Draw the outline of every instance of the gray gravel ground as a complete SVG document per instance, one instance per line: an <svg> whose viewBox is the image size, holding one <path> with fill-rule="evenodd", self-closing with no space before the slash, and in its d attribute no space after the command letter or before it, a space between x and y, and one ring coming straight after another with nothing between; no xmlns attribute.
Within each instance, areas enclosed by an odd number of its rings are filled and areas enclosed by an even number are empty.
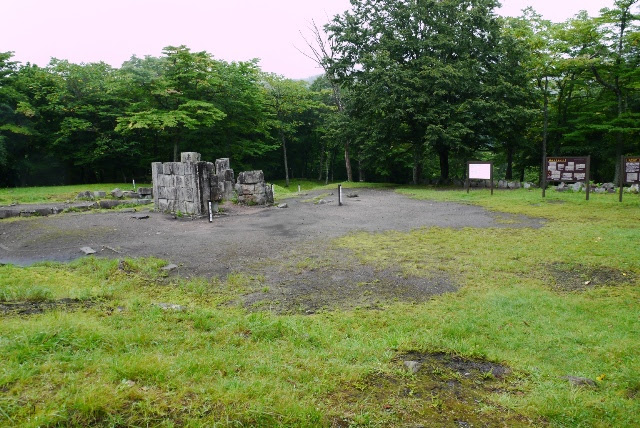
<svg viewBox="0 0 640 428"><path fill-rule="evenodd" d="M355 231L378 232L392 230L403 231L432 226L447 227L502 228L541 227L542 220L490 212L478 206L418 200L384 189L356 189L344 193L358 193L358 198L345 198L343 206L338 206L337 195L315 192L286 200L289 208L263 207L246 207L229 204L224 205L224 215L217 216L211 224L207 219L178 219L162 213L145 212L149 218L137 219L140 213L116 211L105 212L71 213L13 221L0 221L0 263L26 265L40 261L69 261L86 255L79 248L88 246L96 250L95 256L113 258L156 256L179 266L175 274L183 276L224 276L236 272L260 275L264 279L259 288L244 296L243 305L251 307L311 313L323 308L348 307L377 307L386 300L423 301L436 294L455 290L457 286L447 277L408 278L397 270L380 270L375 267L362 265L344 250L334 248L330 240ZM295 269L296 261L318 258L320 264L312 268ZM325 199L325 204L314 204L314 197Z"/></svg>

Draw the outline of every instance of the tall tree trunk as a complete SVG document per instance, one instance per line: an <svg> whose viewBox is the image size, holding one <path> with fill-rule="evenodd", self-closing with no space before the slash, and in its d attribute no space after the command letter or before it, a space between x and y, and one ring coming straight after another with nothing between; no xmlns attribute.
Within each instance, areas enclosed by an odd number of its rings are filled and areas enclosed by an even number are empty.
<svg viewBox="0 0 640 428"><path fill-rule="evenodd" d="M548 92L548 87L549 83L548 76L545 76L544 90L543 95L544 99L543 108L543 124L542 147L542 158L541 160L542 164L540 178L540 183L543 183L546 173L547 175L545 160L547 153L548 126L549 117L548 110L549 99Z"/></svg>
<svg viewBox="0 0 640 428"><path fill-rule="evenodd" d="M330 164L329 166L330 160L330 156L327 155L326 157L325 164L325 185L327 185L329 180L329 172Z"/></svg>
<svg viewBox="0 0 640 428"><path fill-rule="evenodd" d="M289 176L288 163L286 147L286 140L284 134L284 133L281 129L279 132L281 140L283 151L284 162L285 176L285 187L289 187Z"/></svg>
<svg viewBox="0 0 640 428"><path fill-rule="evenodd" d="M366 180L365 175L364 168L363 170L362 163L360 157L358 157L358 168L359 180L360 182L364 182Z"/></svg>
<svg viewBox="0 0 640 428"><path fill-rule="evenodd" d="M437 149L438 154L439 158L440 172L440 178L442 183L448 182L449 176L449 148L443 145L439 145Z"/></svg>
<svg viewBox="0 0 640 428"><path fill-rule="evenodd" d="M350 147L349 140L345 140L344 149L345 163L347 175L347 181L352 182L353 180L352 170L350 156Z"/></svg>
<svg viewBox="0 0 640 428"><path fill-rule="evenodd" d="M515 150L512 144L507 145L507 166L505 175L505 179L508 180L513 180L513 164L514 150Z"/></svg>
<svg viewBox="0 0 640 428"><path fill-rule="evenodd" d="M421 170L421 166L420 145L414 145L413 156L412 182L416 186L420 180Z"/></svg>

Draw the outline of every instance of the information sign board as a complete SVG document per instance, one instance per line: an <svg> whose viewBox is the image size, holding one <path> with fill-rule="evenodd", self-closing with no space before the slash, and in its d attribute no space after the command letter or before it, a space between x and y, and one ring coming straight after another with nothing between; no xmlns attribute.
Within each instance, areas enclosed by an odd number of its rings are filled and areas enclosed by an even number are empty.
<svg viewBox="0 0 640 428"><path fill-rule="evenodd" d="M624 184L640 184L640 156L626 157L622 156L620 165L622 169L619 180L619 201L622 202Z"/></svg>
<svg viewBox="0 0 640 428"><path fill-rule="evenodd" d="M547 159L547 181L566 182L585 182L587 178L587 157L552 157Z"/></svg>
<svg viewBox="0 0 640 428"><path fill-rule="evenodd" d="M581 157L545 157L543 165L546 167L546 174L543 174L544 181L542 188L542 196L545 198L547 182L564 182L569 183L584 182L586 189L586 200L589 200L590 190L590 156L583 156Z"/></svg>
<svg viewBox="0 0 640 428"><path fill-rule="evenodd" d="M640 157L626 157L622 164L624 173L623 178L627 184L640 184Z"/></svg>
<svg viewBox="0 0 640 428"><path fill-rule="evenodd" d="M467 193L469 193L470 184L469 180L473 179L482 180L490 180L491 193L493 196L493 167L492 162L472 161L467 161L467 178L466 183Z"/></svg>

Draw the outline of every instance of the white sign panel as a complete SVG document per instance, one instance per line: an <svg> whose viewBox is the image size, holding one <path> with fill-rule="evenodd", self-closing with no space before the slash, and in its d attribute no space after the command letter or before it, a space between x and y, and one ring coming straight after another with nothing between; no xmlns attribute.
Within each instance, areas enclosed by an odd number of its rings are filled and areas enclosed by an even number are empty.
<svg viewBox="0 0 640 428"><path fill-rule="evenodd" d="M468 179L484 179L488 180L491 179L491 164L487 163L470 163L469 166Z"/></svg>

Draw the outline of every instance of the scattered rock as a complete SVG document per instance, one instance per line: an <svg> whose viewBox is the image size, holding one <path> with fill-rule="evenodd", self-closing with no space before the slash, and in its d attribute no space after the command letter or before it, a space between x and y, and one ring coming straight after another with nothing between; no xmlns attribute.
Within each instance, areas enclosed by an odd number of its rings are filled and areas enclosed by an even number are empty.
<svg viewBox="0 0 640 428"><path fill-rule="evenodd" d="M80 249L85 255L89 255L94 254L97 252L91 248L87 246L88 247L81 247Z"/></svg>
<svg viewBox="0 0 640 428"><path fill-rule="evenodd" d="M534 183L530 182L524 182L523 184L523 188L528 190L536 188L536 185Z"/></svg>
<svg viewBox="0 0 640 428"><path fill-rule="evenodd" d="M158 307L163 310L180 311L185 311L186 307L181 305L168 303L156 303L155 306Z"/></svg>
<svg viewBox="0 0 640 428"><path fill-rule="evenodd" d="M600 187L608 191L614 189L615 187L614 183L608 182L610 183L603 183Z"/></svg>
<svg viewBox="0 0 640 428"><path fill-rule="evenodd" d="M348 198L357 198L358 196L358 194L356 193L350 193L345 196Z"/></svg>
<svg viewBox="0 0 640 428"><path fill-rule="evenodd" d="M566 191L568 187L567 187L566 183L562 182L556 186L555 190L560 192L562 191Z"/></svg>
<svg viewBox="0 0 640 428"><path fill-rule="evenodd" d="M178 266L174 264L170 264L160 269L167 272L170 272L178 268Z"/></svg>
<svg viewBox="0 0 640 428"><path fill-rule="evenodd" d="M130 191L124 191L123 193L122 191L123 197L131 199L138 199L140 196L138 192Z"/></svg>
<svg viewBox="0 0 640 428"><path fill-rule="evenodd" d="M577 182L569 185L569 188L574 192L578 192L582 191L585 187L585 184L582 182Z"/></svg>
<svg viewBox="0 0 640 428"><path fill-rule="evenodd" d="M278 208L288 208L288 204L286 203L280 203L282 204L278 204L277 207Z"/></svg>
<svg viewBox="0 0 640 428"><path fill-rule="evenodd" d="M121 204L123 202L116 200L110 200L106 199L108 200L100 200L98 203L99 207L105 209L111 209Z"/></svg>
<svg viewBox="0 0 640 428"><path fill-rule="evenodd" d="M594 193L606 193L607 191L606 189L601 187L596 187L598 188L593 189Z"/></svg>
<svg viewBox="0 0 640 428"><path fill-rule="evenodd" d="M124 196L124 192L118 188L117 188L113 190L109 193L114 197L117 198L121 198Z"/></svg>
<svg viewBox="0 0 640 428"><path fill-rule="evenodd" d="M640 185L638 184L634 184L627 188L627 192L630 193L636 194L640 193Z"/></svg>
<svg viewBox="0 0 640 428"><path fill-rule="evenodd" d="M84 192L80 192L76 197L76 199L85 200L92 200L94 199L94 195L93 192L89 191L82 191Z"/></svg>
<svg viewBox="0 0 640 428"><path fill-rule="evenodd" d="M138 190L138 194L142 197L150 197L152 194L152 188L148 187L139 187Z"/></svg>
<svg viewBox="0 0 640 428"><path fill-rule="evenodd" d="M106 192L104 191L94 191L93 194L95 198L102 198L106 197Z"/></svg>
<svg viewBox="0 0 640 428"><path fill-rule="evenodd" d="M151 216L147 215L141 214L139 215L135 215L131 217L134 219L140 220L143 219L147 219Z"/></svg>
<svg viewBox="0 0 640 428"><path fill-rule="evenodd" d="M407 370L414 374L418 372L421 368L423 364L417 361L404 361L403 363Z"/></svg>
<svg viewBox="0 0 640 428"><path fill-rule="evenodd" d="M577 387L587 386L590 387L597 387L597 385L595 381L589 378L572 376L568 376L562 377L570 382L570 384Z"/></svg>
<svg viewBox="0 0 640 428"><path fill-rule="evenodd" d="M327 203L333 202L331 200L319 199L319 200L315 202L318 205L329 204Z"/></svg>

